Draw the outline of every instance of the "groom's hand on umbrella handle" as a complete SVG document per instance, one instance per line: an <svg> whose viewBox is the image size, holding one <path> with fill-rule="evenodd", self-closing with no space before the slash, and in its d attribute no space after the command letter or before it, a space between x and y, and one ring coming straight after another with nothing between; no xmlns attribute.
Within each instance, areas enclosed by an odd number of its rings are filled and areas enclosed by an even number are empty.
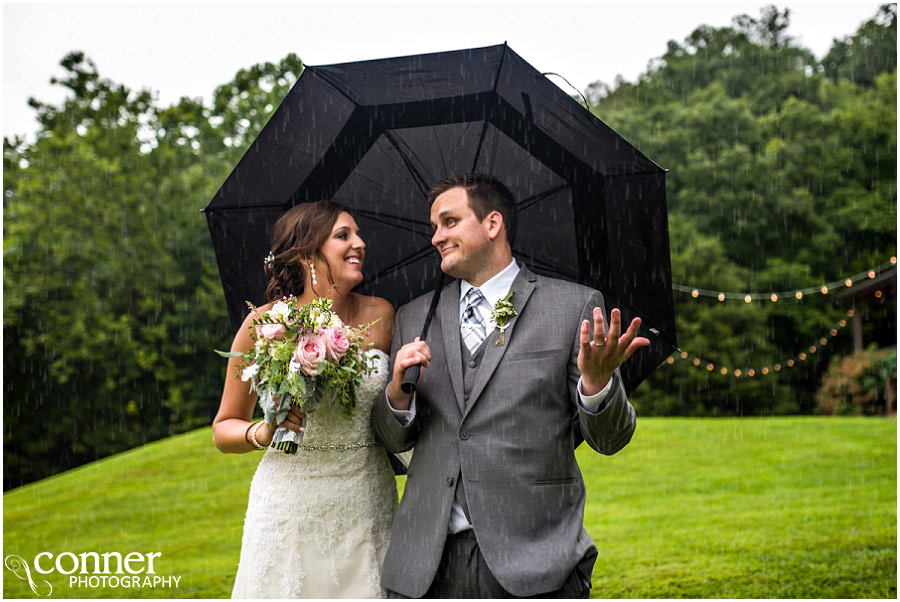
<svg viewBox="0 0 900 602"><path fill-rule="evenodd" d="M612 309L610 316L610 324L608 334L606 330L602 308L595 307L593 313L593 336L590 336L590 323L587 319L582 322L580 332L580 348L577 362L582 378L582 393L588 397L601 391L606 385L616 369L630 357L639 348L650 344L649 339L637 336L641 322L640 318L634 318L625 333L621 335L621 312L616 308Z"/></svg>
<svg viewBox="0 0 900 602"><path fill-rule="evenodd" d="M426 341L421 341L419 336L414 341L403 346L398 351L394 363L391 383L387 387L387 395L392 407L399 410L407 410L411 404L412 395L404 393L400 387L406 369L417 364L426 368L430 366L431 353Z"/></svg>

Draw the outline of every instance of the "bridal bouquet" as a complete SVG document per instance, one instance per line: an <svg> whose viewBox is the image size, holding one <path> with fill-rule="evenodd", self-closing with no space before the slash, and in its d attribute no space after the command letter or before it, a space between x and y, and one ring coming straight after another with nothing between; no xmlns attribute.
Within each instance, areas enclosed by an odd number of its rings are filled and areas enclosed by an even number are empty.
<svg viewBox="0 0 900 602"><path fill-rule="evenodd" d="M244 381L250 381L251 391L256 391L267 423L277 424L285 420L292 403L304 411L313 410L325 401L341 404L348 415L355 404L355 392L363 377L374 369L363 356L363 342L371 324L349 329L332 309L332 301L320 297L305 305L298 305L297 298L289 297L277 302L252 323L251 339L256 343L247 353L216 351L224 357L243 357L239 376ZM278 426L271 445L287 453L295 453L302 440L302 434ZM248 303L252 312L257 308Z"/></svg>

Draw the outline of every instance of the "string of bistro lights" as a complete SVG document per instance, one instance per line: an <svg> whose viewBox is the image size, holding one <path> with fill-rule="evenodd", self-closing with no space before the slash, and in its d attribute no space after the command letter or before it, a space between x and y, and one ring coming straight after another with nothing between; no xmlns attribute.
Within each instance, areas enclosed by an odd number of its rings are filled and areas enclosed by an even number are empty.
<svg viewBox="0 0 900 602"><path fill-rule="evenodd" d="M857 283L866 279L874 279L880 271L896 264L897 259L894 255L889 261L864 272L836 281L825 284L818 287L810 287L793 291L758 293L742 293L717 291L687 286L681 284L673 283L673 289L677 291L690 294L693 298L704 297L715 297L722 303L727 299L741 299L748 303L757 300L769 299L772 303L783 299L794 298L799 300L806 296L817 293L828 294L840 289L841 286L850 287Z"/></svg>
<svg viewBox="0 0 900 602"><path fill-rule="evenodd" d="M809 352L805 351L780 361L771 366L765 366L760 368L740 369L732 369L712 362L691 354L679 348L675 353L666 359L666 363L671 365L678 361L686 361L692 366L703 369L711 373L716 372L724 376L732 373L735 378L764 376L791 368L808 359L812 355L825 348L829 343L847 324L846 319L841 319L833 328L818 338L818 345L813 344L808 347ZM851 318L854 314L854 310L848 310L846 316Z"/></svg>
<svg viewBox="0 0 900 602"><path fill-rule="evenodd" d="M739 368L732 369L704 359L678 348L676 352L665 360L668 365L672 365L677 361L683 361L696 368L703 369L710 373L717 373L723 376L731 374L736 378L747 377L751 378L765 376L792 368L826 347L832 338L847 326L847 319L841 319L826 333L817 339L818 345L814 343L808 346L808 352L804 351L768 366L743 370ZM714 297L722 303L726 299L742 299L747 303L760 299L768 299L775 303L780 299L793 297L799 300L805 295L817 293L827 294L843 285L849 287L862 280L875 278L878 272L897 263L897 259L894 255L890 260L865 272L848 277L844 280L826 284L817 289L813 287L790 292L754 293L730 293L711 291L673 283L673 288L681 292L689 292L694 299L700 296ZM848 310L845 315L850 319L854 314L854 310ZM881 291L876 291L874 296L881 297Z"/></svg>

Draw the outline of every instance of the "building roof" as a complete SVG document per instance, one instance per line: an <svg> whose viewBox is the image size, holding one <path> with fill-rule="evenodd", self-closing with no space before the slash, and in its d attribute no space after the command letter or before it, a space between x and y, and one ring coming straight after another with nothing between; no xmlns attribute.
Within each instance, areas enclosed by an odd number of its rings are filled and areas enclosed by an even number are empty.
<svg viewBox="0 0 900 602"><path fill-rule="evenodd" d="M877 290L883 290L887 295L896 296L896 287L897 271L896 267L893 267L874 278L868 279L858 284L835 295L834 302L839 303L845 303L870 296Z"/></svg>

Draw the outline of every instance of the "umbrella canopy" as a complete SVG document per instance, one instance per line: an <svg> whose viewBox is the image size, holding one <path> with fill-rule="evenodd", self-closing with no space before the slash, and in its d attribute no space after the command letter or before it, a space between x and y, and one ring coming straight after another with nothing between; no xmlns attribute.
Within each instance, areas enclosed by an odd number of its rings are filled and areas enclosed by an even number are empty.
<svg viewBox="0 0 900 602"><path fill-rule="evenodd" d="M518 233L512 254L537 273L581 283L604 292L608 309L619 306L625 321L640 315L651 345L638 351L621 369L626 389L630 391L676 348L665 190L665 172L505 45L482 48L307 68L205 210L233 325L236 329L246 314L245 301L264 303L263 258L268 254L270 229L282 213L298 203L331 199L350 208L368 245L360 292L385 297L398 306L435 287L440 261L431 244L427 189L449 175L477 172L492 174L510 188L518 202Z"/></svg>

